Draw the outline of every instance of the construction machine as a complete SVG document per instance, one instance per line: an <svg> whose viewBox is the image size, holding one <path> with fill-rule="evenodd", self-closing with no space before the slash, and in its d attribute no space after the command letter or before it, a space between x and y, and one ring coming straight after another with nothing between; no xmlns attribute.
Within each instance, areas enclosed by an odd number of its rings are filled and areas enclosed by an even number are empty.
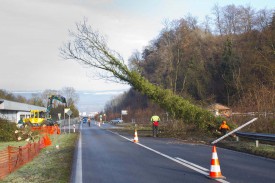
<svg viewBox="0 0 275 183"><path fill-rule="evenodd" d="M56 100L60 101L60 102L65 104L65 107L67 107L66 98L60 95L51 95L48 99L47 109L46 111L36 110L30 110L30 117L23 120L25 124L27 124L31 126L40 126L46 124L44 125L50 126L54 125L54 121L52 120L50 116L50 112L53 106L53 101Z"/></svg>

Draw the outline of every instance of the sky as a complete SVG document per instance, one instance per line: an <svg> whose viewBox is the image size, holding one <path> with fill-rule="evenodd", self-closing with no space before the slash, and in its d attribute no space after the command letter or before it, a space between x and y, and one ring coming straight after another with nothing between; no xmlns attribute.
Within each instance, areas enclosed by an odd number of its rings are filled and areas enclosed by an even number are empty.
<svg viewBox="0 0 275 183"><path fill-rule="evenodd" d="M216 3L222 6L230 4L241 5L250 5L256 10L264 8L275 8L275 0L191 0L85 0L0 0L0 88L9 91L26 91L52 89L59 90L65 87L72 87L77 90L109 90L128 89L129 86L107 82L103 80L95 79L92 68L86 68L72 60L65 60L60 56L59 49L64 43L68 41L68 30L74 30L76 22L81 22L85 17L90 25L96 30L107 37L109 47L122 55L125 61L128 59L135 50L141 51L152 40L158 36L163 26L164 20L173 20L182 18L189 13L202 21L206 15L211 15L211 10Z"/></svg>

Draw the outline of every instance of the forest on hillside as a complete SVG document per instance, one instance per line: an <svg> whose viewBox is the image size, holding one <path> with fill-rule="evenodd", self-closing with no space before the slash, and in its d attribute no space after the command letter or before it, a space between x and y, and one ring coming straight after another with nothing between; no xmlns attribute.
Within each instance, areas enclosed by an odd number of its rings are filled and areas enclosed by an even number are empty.
<svg viewBox="0 0 275 183"><path fill-rule="evenodd" d="M250 6L241 6L229 5L222 7L217 5L213 7L212 16L206 16L204 23L199 23L196 17L189 15L178 20L166 21L163 28L158 37L152 40L141 52L135 51L129 60L129 65L131 69L139 72L144 77L154 84L173 91L174 93L195 103L204 107L214 103L220 103L231 107L233 111L244 112L275 112L275 14L274 10L262 9L257 11ZM105 112L112 116L117 116L120 110L127 110L132 112L130 116L140 117L150 115L157 110L162 114L167 115L160 108L149 101L146 96L131 89L129 91L107 103L105 107Z"/></svg>

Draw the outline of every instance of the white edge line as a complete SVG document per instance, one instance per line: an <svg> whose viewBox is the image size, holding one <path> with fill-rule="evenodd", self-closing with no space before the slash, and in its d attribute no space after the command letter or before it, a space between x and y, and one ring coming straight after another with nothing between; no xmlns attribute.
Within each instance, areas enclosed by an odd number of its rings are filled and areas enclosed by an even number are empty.
<svg viewBox="0 0 275 183"><path fill-rule="evenodd" d="M178 157L174 157L177 159L185 163L197 168L203 171L208 172L209 172L209 170L205 168L200 166L188 161Z"/></svg>
<svg viewBox="0 0 275 183"><path fill-rule="evenodd" d="M207 176L209 175L209 173L201 170L200 169L187 164L188 163L185 163L179 160L162 153L151 148L139 143L134 143L136 144L155 153L160 155L175 162L180 164L195 171L204 175ZM111 132L113 131L108 130L108 131L121 137L129 141L133 142L133 140L123 136L117 133ZM216 179L216 181L224 183L230 183L222 179ZM194 166L195 164L192 163ZM192 162L188 162L190 163ZM197 164L196 166L198 166ZM201 168L203 168L202 166Z"/></svg>
<svg viewBox="0 0 275 183"><path fill-rule="evenodd" d="M82 183L82 141L81 136L82 124L81 122L80 129L80 135L78 145L77 158L76 173L75 183Z"/></svg>

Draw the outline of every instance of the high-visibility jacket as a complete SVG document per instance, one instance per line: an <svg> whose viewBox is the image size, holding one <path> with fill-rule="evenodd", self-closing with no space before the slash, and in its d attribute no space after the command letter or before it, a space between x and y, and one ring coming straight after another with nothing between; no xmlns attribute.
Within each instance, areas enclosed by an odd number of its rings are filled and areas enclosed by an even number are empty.
<svg viewBox="0 0 275 183"><path fill-rule="evenodd" d="M152 122L154 126L158 126L160 124L157 124L161 121L160 120L159 116L155 115L151 117L151 122Z"/></svg>
<svg viewBox="0 0 275 183"><path fill-rule="evenodd" d="M224 124L223 122L219 128L220 130L224 129L225 130L230 130L229 126L225 123Z"/></svg>

